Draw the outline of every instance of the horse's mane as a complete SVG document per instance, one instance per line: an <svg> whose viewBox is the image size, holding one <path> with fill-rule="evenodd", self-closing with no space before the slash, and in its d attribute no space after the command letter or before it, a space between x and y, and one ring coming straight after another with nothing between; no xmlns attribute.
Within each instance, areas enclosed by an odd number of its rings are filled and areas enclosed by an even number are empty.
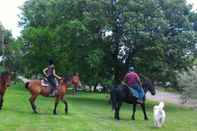
<svg viewBox="0 0 197 131"><path fill-rule="evenodd" d="M68 74L64 74L63 76L63 80L65 84L66 83L71 80L72 76L73 75Z"/></svg>
<svg viewBox="0 0 197 131"><path fill-rule="evenodd" d="M1 84L5 84L6 78L9 74L9 72L7 71L3 71L5 72L1 72L0 75L0 82Z"/></svg>

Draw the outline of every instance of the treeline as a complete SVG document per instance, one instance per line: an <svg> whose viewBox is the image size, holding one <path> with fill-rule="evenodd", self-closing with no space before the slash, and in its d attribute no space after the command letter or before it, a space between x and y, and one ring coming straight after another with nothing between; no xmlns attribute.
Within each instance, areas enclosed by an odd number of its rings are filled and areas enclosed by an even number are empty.
<svg viewBox="0 0 197 131"><path fill-rule="evenodd" d="M175 76L176 72L192 65L196 55L197 32L197 14L192 11L192 7L186 4L186 0L109 0L27 0L21 9L22 11L20 25L24 27L21 37L15 42L20 48L18 59L16 59L17 71L24 73L29 76L41 74L43 69L47 64L48 59L54 59L58 74L62 74L66 73L79 72L83 81L85 82L98 83L96 82L110 83L111 81L120 82L124 74L131 65L140 73L150 78L155 81L164 82L168 81L175 82Z"/></svg>

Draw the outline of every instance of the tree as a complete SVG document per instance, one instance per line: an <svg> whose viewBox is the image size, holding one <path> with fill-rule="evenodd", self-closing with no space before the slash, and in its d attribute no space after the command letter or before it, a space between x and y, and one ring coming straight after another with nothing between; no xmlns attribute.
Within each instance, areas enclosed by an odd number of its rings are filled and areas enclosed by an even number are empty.
<svg viewBox="0 0 197 131"><path fill-rule="evenodd" d="M121 0L117 1L105 0L55 0L27 0L22 8L23 14L21 17L21 24L24 28L22 37L25 48L24 62L30 74L42 72L41 71L49 58L54 58L59 72L80 72L83 80L94 83L108 79L112 79L116 82L119 83L130 65L135 66L137 71L148 76L156 81L172 81L175 76L175 71L185 68L192 64L196 51L196 32L193 26L195 13L191 11L191 7L187 5L185 0L157 0ZM111 35L105 36L106 32L112 32Z"/></svg>
<svg viewBox="0 0 197 131"><path fill-rule="evenodd" d="M197 83L196 81L197 77L197 69L195 68L188 68L187 71L183 71L183 72L177 74L177 78L179 87L180 88L182 92L182 96L183 100L193 99L197 99L196 92L197 94L197 85L196 87Z"/></svg>
<svg viewBox="0 0 197 131"><path fill-rule="evenodd" d="M11 62L12 62L12 54L10 48L11 44L13 41L12 35L10 31L5 29L3 26L3 25L0 24L0 48L1 46L0 54L1 58L2 56L1 66L2 66L8 70L11 71L11 66L13 66Z"/></svg>

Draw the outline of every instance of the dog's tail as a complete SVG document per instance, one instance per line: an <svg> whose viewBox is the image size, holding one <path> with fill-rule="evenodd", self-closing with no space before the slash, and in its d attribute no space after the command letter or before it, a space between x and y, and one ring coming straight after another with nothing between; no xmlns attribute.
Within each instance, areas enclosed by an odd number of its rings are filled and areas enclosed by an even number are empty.
<svg viewBox="0 0 197 131"><path fill-rule="evenodd" d="M161 110L162 109L163 109L165 105L164 102L160 102L159 106Z"/></svg>

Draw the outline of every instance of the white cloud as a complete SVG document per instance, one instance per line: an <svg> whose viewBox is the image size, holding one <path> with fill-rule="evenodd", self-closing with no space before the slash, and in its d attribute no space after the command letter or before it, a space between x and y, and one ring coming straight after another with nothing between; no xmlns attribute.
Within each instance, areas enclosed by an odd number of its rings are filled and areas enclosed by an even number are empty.
<svg viewBox="0 0 197 131"><path fill-rule="evenodd" d="M5 28L11 30L13 34L14 37L16 37L20 35L20 28L18 26L18 22L19 20L18 15L19 15L21 11L20 11L19 7L22 6L25 0L0 0L0 20L2 24L3 24Z"/></svg>

